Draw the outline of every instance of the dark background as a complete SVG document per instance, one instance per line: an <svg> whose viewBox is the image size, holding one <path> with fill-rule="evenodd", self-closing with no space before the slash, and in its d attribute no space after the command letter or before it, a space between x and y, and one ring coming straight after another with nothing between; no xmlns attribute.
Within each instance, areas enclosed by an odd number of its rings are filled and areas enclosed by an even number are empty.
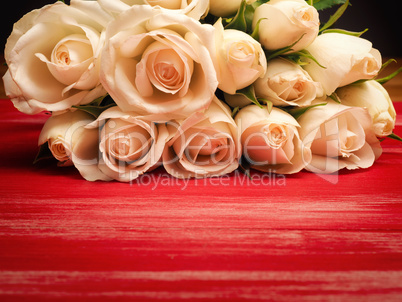
<svg viewBox="0 0 402 302"><path fill-rule="evenodd" d="M370 40L375 48L379 49L383 56L388 57L402 57L402 16L401 1L393 0L389 1L367 0L351 0L352 5L347 9L345 13L337 23L335 27L355 31L361 31L368 27L370 29L362 37ZM2 9L1 28L1 39L0 43L1 49L1 54L7 38L12 30L12 24L22 17L26 13L34 9L42 7L43 5L55 2L51 0L13 0L13 3L8 3L6 8ZM333 10L321 11L320 16L321 23L325 23L328 19Z"/></svg>

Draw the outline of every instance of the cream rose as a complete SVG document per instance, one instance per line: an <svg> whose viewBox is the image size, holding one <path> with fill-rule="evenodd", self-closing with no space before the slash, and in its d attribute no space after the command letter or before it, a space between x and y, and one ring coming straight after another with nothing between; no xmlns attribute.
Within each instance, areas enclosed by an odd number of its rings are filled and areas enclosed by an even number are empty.
<svg viewBox="0 0 402 302"><path fill-rule="evenodd" d="M67 111L61 114L54 114L47 120L43 127L39 137L38 144L41 145L47 143L52 155L59 161L59 165L65 166L74 165L85 179L91 181L98 180L111 180L98 169L98 156L99 136L98 129L87 129L86 126L95 120L93 116L80 110L74 111Z"/></svg>
<svg viewBox="0 0 402 302"><path fill-rule="evenodd" d="M187 15L197 20L198 20L207 14L208 10L209 0L193 0L189 1L177 0L98 0L101 6L107 11L117 16L124 11L129 9L134 6L141 5L148 5L162 10L168 13L178 13Z"/></svg>
<svg viewBox="0 0 402 302"><path fill-rule="evenodd" d="M374 80L369 80L362 83L349 85L339 88L336 92L341 101L342 104L349 106L354 106L366 108L372 118L374 127L375 134L379 137L384 137L390 135L395 127L396 113L393 103L386 89L381 84Z"/></svg>
<svg viewBox="0 0 402 302"><path fill-rule="evenodd" d="M305 146L311 148L312 154L312 161L307 165L306 169L312 172L325 174L332 173L344 168L350 169L365 168L369 168L382 153L381 145L374 132L371 118L366 109L355 107L351 107L336 103L328 98L326 106L319 106L309 109L297 119L301 127L300 132L300 136Z"/></svg>
<svg viewBox="0 0 402 302"><path fill-rule="evenodd" d="M108 12L100 5L100 1L90 0L70 0L70 6L75 8L86 14L89 18L96 21L102 28L106 28L109 22L113 20L114 19L113 15Z"/></svg>
<svg viewBox="0 0 402 302"><path fill-rule="evenodd" d="M148 6L135 6L120 15L115 21L111 22L106 32L106 46L102 54L101 71L101 81L106 89L123 111L133 111L143 114L165 114L167 120L177 117L184 117L195 111L206 108L211 101L217 86L216 74L209 49L213 50L213 26L202 25L197 21L184 15L163 13Z"/></svg>
<svg viewBox="0 0 402 302"><path fill-rule="evenodd" d="M243 155L250 164L253 169L259 170L265 172L271 172L285 174L289 174L298 172L304 168L311 159L311 152L309 148L303 145L298 132L300 127L297 121L289 114L275 107L269 113L266 106L262 108L255 105L251 105L241 109L236 116L235 120L239 130L243 151Z"/></svg>
<svg viewBox="0 0 402 302"><path fill-rule="evenodd" d="M231 116L229 108L219 100L215 98L210 106L204 113L200 112L196 112L184 120L177 123L169 123L171 138L168 143L163 155L163 164L167 172L173 176L179 178L188 178L193 177L198 178L218 176L234 171L238 166L238 162L241 155L241 149L238 137L236 124Z"/></svg>
<svg viewBox="0 0 402 302"><path fill-rule="evenodd" d="M296 43L292 48L292 52L302 50L311 43L317 36L319 29L319 16L317 11L314 7L309 5L303 0L272 0L267 3L260 5L255 11L253 18L253 29L255 29L257 22L261 20L259 27L259 42L268 50L274 50L286 47Z"/></svg>
<svg viewBox="0 0 402 302"><path fill-rule="evenodd" d="M165 145L168 133L165 123L159 124L152 122L150 118L146 118L130 111L130 113L123 112L116 106L103 112L94 123L91 124L87 127L95 127L100 126L101 130L99 148L100 152L99 169L105 175L112 179L124 182L129 182L146 172L156 167L160 161Z"/></svg>
<svg viewBox="0 0 402 302"><path fill-rule="evenodd" d="M313 81L308 73L295 63L283 58L276 58L268 62L267 70L263 78L258 78L254 84L255 94L259 97L264 98L272 102L276 106L309 106L313 100L323 95L323 91L320 83Z"/></svg>
<svg viewBox="0 0 402 302"><path fill-rule="evenodd" d="M266 57L260 43L244 32L231 29L224 30L221 19L215 23L216 59L215 63L219 82L218 88L227 93L234 94L237 90L242 89L250 85L265 73L267 66Z"/></svg>
<svg viewBox="0 0 402 302"><path fill-rule="evenodd" d="M106 14L100 10L93 9L91 15L86 14L85 9L81 10L80 1L73 1L71 6L58 2L30 12L15 24L13 31L8 39L5 49L5 59L9 69L3 78L7 95L12 101L17 109L28 114L34 114L45 110L52 111L64 111L74 105L85 104L106 93L99 81L99 61L98 56L103 45L102 32ZM77 2L77 7L72 5Z"/></svg>
<svg viewBox="0 0 402 302"><path fill-rule="evenodd" d="M215 16L220 17L228 17L236 14L243 0L210 0L209 3L209 13L210 13ZM246 0L247 4L251 4L255 2L257 0Z"/></svg>
<svg viewBox="0 0 402 302"><path fill-rule="evenodd" d="M308 64L302 67L309 73L313 80L322 83L323 88L326 95L330 95L339 87L347 85L361 79L370 79L376 76L382 65L382 60L380 52L376 49L372 47L372 43L365 39L349 35L336 33L327 33L319 35L313 43L306 48L311 54L323 67L321 67L311 60L307 58Z"/></svg>

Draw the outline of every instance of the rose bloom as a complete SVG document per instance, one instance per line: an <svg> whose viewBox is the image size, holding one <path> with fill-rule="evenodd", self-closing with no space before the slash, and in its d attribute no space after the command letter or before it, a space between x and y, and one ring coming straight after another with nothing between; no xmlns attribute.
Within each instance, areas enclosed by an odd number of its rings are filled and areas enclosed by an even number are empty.
<svg viewBox="0 0 402 302"><path fill-rule="evenodd" d="M235 120L241 136L241 140L243 151L243 155L247 160L252 168L258 170L265 172L272 172L286 174L296 173L303 169L307 163L311 160L311 150L303 145L298 132L300 127L294 117L278 108L273 107L271 112L268 112L266 105L262 108L255 105L250 105L241 109L236 116Z"/></svg>
<svg viewBox="0 0 402 302"><path fill-rule="evenodd" d="M220 17L226 17L230 16L235 15L240 7L242 0L210 0L209 3L209 13L210 13L215 16ZM255 2L257 0L246 0L247 4L251 4Z"/></svg>
<svg viewBox="0 0 402 302"><path fill-rule="evenodd" d="M106 33L106 46L102 54L101 71L101 82L112 97L123 111L133 111L143 114L165 114L167 120L177 117L183 117L195 111L205 109L211 101L218 84L214 67L207 45L213 46L213 34L214 30L213 26L203 25L188 16L177 14L166 14L147 6L135 6L120 15L117 19L109 24Z"/></svg>
<svg viewBox="0 0 402 302"><path fill-rule="evenodd" d="M193 0L189 1L173 0L98 0L101 6L107 11L117 16L124 11L129 9L134 6L139 5L149 5L153 7L158 8L166 12L171 13L178 13L187 15L197 20L198 20L207 14L208 10L209 0Z"/></svg>
<svg viewBox="0 0 402 302"><path fill-rule="evenodd" d="M321 84L313 81L308 73L297 64L284 58L277 58L269 61L266 73L263 78L258 78L254 84L255 92L257 96L271 101L276 106L299 106L301 107L310 105L312 101L323 94Z"/></svg>
<svg viewBox="0 0 402 302"><path fill-rule="evenodd" d="M354 106L366 108L372 118L374 127L375 134L379 137L384 137L390 135L395 127L396 113L393 103L386 89L381 84L374 80L369 80L361 83L348 85L338 89L336 92L341 101L342 104L349 106Z"/></svg>
<svg viewBox="0 0 402 302"><path fill-rule="evenodd" d="M167 172L175 177L184 179L192 177L199 178L217 176L232 172L238 167L238 163L241 153L240 142L238 141L237 128L228 106L215 97L210 106L204 113L200 112L195 112L186 119L175 123L169 123L169 130L171 138L168 143L163 155L163 164Z"/></svg>
<svg viewBox="0 0 402 302"><path fill-rule="evenodd" d="M310 59L306 60L310 63L302 67L309 73L313 80L322 83L323 88L326 95L330 95L339 87L347 85L361 79L370 79L376 76L382 65L382 60L380 52L376 49L372 47L372 43L365 39L349 35L336 33L327 33L319 35L313 43L306 48L311 54L323 67L321 67Z"/></svg>
<svg viewBox="0 0 402 302"><path fill-rule="evenodd" d="M85 127L96 119L91 115L80 110L69 111L59 114L54 114L47 120L43 127L39 137L38 144L41 145L47 143L52 154L59 162L59 166L67 166L74 165L85 179L93 181L98 179L109 180L98 168L98 152L99 140L98 129L89 129Z"/></svg>
<svg viewBox="0 0 402 302"><path fill-rule="evenodd" d="M99 54L103 44L101 33L109 16L95 3L85 4L73 0L70 6L58 2L30 12L20 19L15 25L5 47L5 59L9 69L3 78L7 95L12 101L17 109L28 114L34 114L45 110L52 111L61 111L69 108L74 105L85 104L106 93L99 81ZM90 10L90 14L85 13Z"/></svg>
<svg viewBox="0 0 402 302"><path fill-rule="evenodd" d="M312 154L312 161L307 165L306 169L312 172L325 174L332 173L344 168L349 169L366 168L370 167L382 152L381 146L374 132L371 118L366 109L358 107L351 107L336 103L328 98L327 105L311 108L299 117L298 121L301 127L300 132L300 136L304 145L311 148Z"/></svg>
<svg viewBox="0 0 402 302"><path fill-rule="evenodd" d="M286 47L296 43L292 48L292 52L298 51L305 48L316 38L319 31L319 16L317 11L314 7L309 5L303 0L272 0L267 3L263 4L256 9L253 18L253 31L258 21L263 18L259 25L259 42L268 50L274 50Z"/></svg>
<svg viewBox="0 0 402 302"><path fill-rule="evenodd" d="M99 147L100 153L99 169L103 174L112 179L124 182L128 182L151 170L157 166L161 158L168 135L167 129L164 123L160 124L153 122L148 118L141 116L133 112L123 112L116 106L105 110L95 122L87 127L95 127L100 126L101 130Z"/></svg>
<svg viewBox="0 0 402 302"><path fill-rule="evenodd" d="M216 29L215 33L216 49L216 62L215 62L219 83L218 88L227 93L231 94L235 94L237 90L242 89L250 85L265 73L267 64L265 55L260 43L244 32L238 30L230 29L224 30L221 20L218 20L214 26Z"/></svg>

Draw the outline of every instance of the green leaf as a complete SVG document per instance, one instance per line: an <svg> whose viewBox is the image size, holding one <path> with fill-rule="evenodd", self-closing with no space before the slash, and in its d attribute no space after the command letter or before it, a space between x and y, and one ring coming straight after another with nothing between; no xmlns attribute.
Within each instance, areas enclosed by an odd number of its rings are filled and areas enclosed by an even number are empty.
<svg viewBox="0 0 402 302"><path fill-rule="evenodd" d="M378 75L375 78L375 80L381 84L384 84L392 79L396 76L402 71L402 67L400 68L394 72L387 76L379 79L377 79ZM394 59L389 59L389 60L382 64L382 66L378 74L379 74L389 65L394 62L396 63L397 61ZM363 79L362 81L364 81Z"/></svg>
<svg viewBox="0 0 402 302"><path fill-rule="evenodd" d="M329 96L333 101L334 101L339 104L341 103L340 99L339 98L335 92L333 93Z"/></svg>
<svg viewBox="0 0 402 302"><path fill-rule="evenodd" d="M388 61L382 64L382 66L379 71L377 76L375 78L371 79L364 79L358 80L352 83L352 85L359 84L360 84L369 80L376 80L378 83L383 84L391 80L401 72L402 72L402 67L397 70L389 75L385 77L378 79L377 78L380 73L391 63L395 62L396 64L396 60L394 59L389 59Z"/></svg>
<svg viewBox="0 0 402 302"><path fill-rule="evenodd" d="M255 9L259 6L270 1L268 0L258 0L248 5L246 0L242 0L239 8L236 14L233 18L224 18L223 21L225 29L236 29L247 33L251 35L256 31L252 32L252 24L254 16Z"/></svg>
<svg viewBox="0 0 402 302"><path fill-rule="evenodd" d="M394 133L391 134L386 137L402 142L402 138L397 135Z"/></svg>
<svg viewBox="0 0 402 302"><path fill-rule="evenodd" d="M251 85L247 87L236 91L236 94L239 94L244 96L248 99L253 103L261 108L263 108L263 107L259 102L255 94L254 87Z"/></svg>
<svg viewBox="0 0 402 302"><path fill-rule="evenodd" d="M318 10L322 10L330 8L336 5L339 5L344 4L346 0L316 0L312 1L314 2L313 6Z"/></svg>
<svg viewBox="0 0 402 302"><path fill-rule="evenodd" d="M110 105L103 106L85 105L76 106L72 106L72 107L83 111L88 113L92 115L96 118L98 118L101 113L106 110L112 107L116 106L116 104L108 104Z"/></svg>
<svg viewBox="0 0 402 302"><path fill-rule="evenodd" d="M328 103L318 103L320 104L316 104L304 107L300 107L292 109L289 109L288 112L290 114L296 119L297 119L303 114L310 109L315 107L322 106L326 105Z"/></svg>
<svg viewBox="0 0 402 302"><path fill-rule="evenodd" d="M272 113L271 112L273 108L273 103L271 101L265 100L264 101L266 102L268 113Z"/></svg>
<svg viewBox="0 0 402 302"><path fill-rule="evenodd" d="M349 4L349 0L346 0L346 2L338 8L336 12L332 15L330 17L328 21L321 27L320 32L321 32L332 26L338 19L342 16Z"/></svg>
<svg viewBox="0 0 402 302"><path fill-rule="evenodd" d="M236 29L245 32L247 32L247 24L245 15L246 9L247 4L245 0L242 0L241 4L235 16L231 21L230 23L225 26L225 29Z"/></svg>
<svg viewBox="0 0 402 302"><path fill-rule="evenodd" d="M233 109L231 115L233 119L239 111L239 106L238 106L234 108Z"/></svg>
<svg viewBox="0 0 402 302"><path fill-rule="evenodd" d="M292 50L291 46L287 46L289 47L286 47L276 50L272 52L267 52L266 55L267 61L271 60L279 56L283 55L288 52Z"/></svg>
<svg viewBox="0 0 402 302"><path fill-rule="evenodd" d="M39 148L38 152L33 162L33 164L37 164L40 161L45 159L49 159L54 158L53 155L50 150L48 144L48 142L47 142L43 144L42 144Z"/></svg>
<svg viewBox="0 0 402 302"><path fill-rule="evenodd" d="M269 2L271 0L258 0L254 2L251 4L254 8L256 8L261 5Z"/></svg>
<svg viewBox="0 0 402 302"><path fill-rule="evenodd" d="M274 106L274 104L270 101L269 101L266 99L260 98L256 99L260 102L264 102L267 106L268 113L271 113L272 109Z"/></svg>
<svg viewBox="0 0 402 302"><path fill-rule="evenodd" d="M324 33L336 33L345 34L353 36L359 37L364 34L364 33L368 31L368 28L367 28L364 30L359 32L349 31L341 29L327 29L321 32Z"/></svg>
<svg viewBox="0 0 402 302"><path fill-rule="evenodd" d="M268 107L267 108L268 113L271 113L273 106L273 105L272 101L267 100L269 99L261 98L257 98L257 99L260 104L262 103L266 103L264 104Z"/></svg>
<svg viewBox="0 0 402 302"><path fill-rule="evenodd" d="M402 72L402 67L399 68L399 69L387 76L380 79L376 79L377 82L381 84L384 84L392 79L400 73Z"/></svg>
<svg viewBox="0 0 402 302"><path fill-rule="evenodd" d="M255 40L259 41L259 30L260 22L266 19L267 18L262 18L258 20L254 29L252 33L251 34L251 38L252 36Z"/></svg>
<svg viewBox="0 0 402 302"><path fill-rule="evenodd" d="M90 103L87 105L96 106L100 106L100 105L102 102L108 95L104 95L106 96L102 96L94 100Z"/></svg>
<svg viewBox="0 0 402 302"><path fill-rule="evenodd" d="M285 56L287 58L291 60L300 65L305 65L310 63L303 61L303 58L306 58L311 60L316 63L316 64L322 68L326 69L326 67L320 64L311 53L304 49L305 50L298 51Z"/></svg>
<svg viewBox="0 0 402 302"><path fill-rule="evenodd" d="M288 52L292 51L293 46L295 45L302 39L305 34L303 34L299 39L292 44L283 48L278 49L273 51L274 52L267 52L266 56L267 60L267 61L271 60L276 57L283 55ZM306 49L305 51L307 52ZM293 52L292 54L294 54Z"/></svg>
<svg viewBox="0 0 402 302"><path fill-rule="evenodd" d="M96 99L90 103L85 105L73 106L72 107L83 111L88 113L92 115L96 118L104 111L114 106L116 106L116 104L109 94Z"/></svg>
<svg viewBox="0 0 402 302"><path fill-rule="evenodd" d="M386 67L392 63L396 63L398 62L394 59L392 58L390 59L384 63L383 63L379 72L379 73L383 71Z"/></svg>

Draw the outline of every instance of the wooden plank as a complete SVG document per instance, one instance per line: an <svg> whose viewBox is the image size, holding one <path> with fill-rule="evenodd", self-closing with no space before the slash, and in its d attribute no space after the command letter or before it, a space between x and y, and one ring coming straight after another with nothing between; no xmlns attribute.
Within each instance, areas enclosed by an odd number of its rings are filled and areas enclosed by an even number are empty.
<svg viewBox="0 0 402 302"><path fill-rule="evenodd" d="M36 300L47 301L110 301L146 301L168 300L176 301L308 301L400 301L401 287L400 280L402 276L400 271L352 271L348 272L286 271L202 271L148 272L132 272L116 271L98 272L44 271L39 273L32 271L6 272L2 275L6 280L8 288L1 291L6 299L11 296L14 301L25 301L25 297Z"/></svg>
<svg viewBox="0 0 402 302"><path fill-rule="evenodd" d="M38 166L31 165L37 149L36 140L46 116L26 116L13 110L11 104L0 102L1 113L0 184L0 301L146 301L324 301L399 301L402 295L402 192L400 168L402 164L401 144L389 140L383 141L384 153L370 169L349 172L343 171L329 178L305 172L284 177L255 173L252 180L239 173L216 179L181 181L169 177L160 169L130 184L113 182L85 182L73 168L59 168L51 161ZM402 121L399 115L397 123L400 130Z"/></svg>

